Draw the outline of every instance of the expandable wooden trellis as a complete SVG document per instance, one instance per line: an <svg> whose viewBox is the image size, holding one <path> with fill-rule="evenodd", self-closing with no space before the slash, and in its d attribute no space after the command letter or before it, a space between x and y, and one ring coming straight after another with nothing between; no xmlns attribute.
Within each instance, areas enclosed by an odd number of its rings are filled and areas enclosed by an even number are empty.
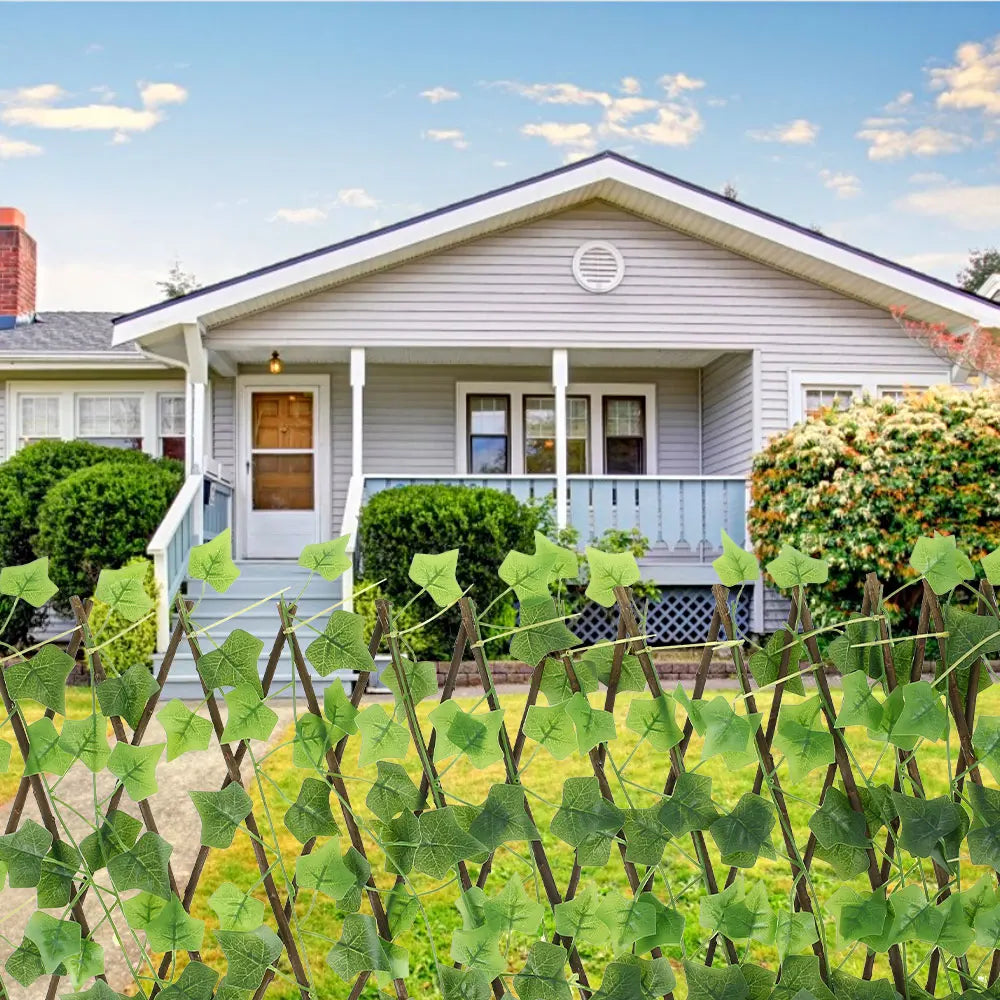
<svg viewBox="0 0 1000 1000"><path fill-rule="evenodd" d="M835 759L825 770L819 804L839 779L854 812L865 814L843 730L836 727L831 691L803 591L796 590L782 632L787 635L765 725L756 727L755 738L758 761L752 791L766 791L778 814L779 830L792 871L794 908L817 921L807 884L818 841L811 830L802 850L792 825L772 750L785 683L796 673L806 673L816 681L825 723L833 739ZM405 671L390 604L380 600L368 650L373 656L385 648L398 686L409 732L421 764L418 810L448 805L434 758L437 732L424 732ZM245 818L271 915L302 1000L310 1000L312 987L291 919L297 888L294 880L279 888L265 850L254 809ZM625 654L636 655L650 696L664 694L629 590L616 587L617 634L603 708L614 712ZM948 675L947 704L959 741L955 802L960 800L965 777L974 784L983 784L972 738L980 674L986 664L979 656L971 662L966 696L961 695L954 669ZM440 692L441 703L452 697L463 660L471 652L489 710L500 707L475 608L467 596L459 602L461 619L448 672ZM148 701L130 737L120 716L110 718L116 742L141 745L178 648L186 641L197 664L202 655L198 628L191 620L192 603L178 597L176 622L156 678L159 689ZM295 606L280 602L277 630L260 680L266 698L283 654L290 654L308 713L323 715L298 638ZM719 585L713 589L714 608L693 685L694 700L703 696L720 635L736 636L733 594ZM925 582L909 680L919 680L926 660L927 632L937 635L938 664L947 664L944 617L937 597ZM366 862L367 853L341 767L348 740L346 736L325 752L326 778L339 803L350 843ZM499 731L507 784L520 786L519 769L526 742L525 721L541 690L543 661L534 666L524 709L513 737L502 721ZM62 838L43 773L20 779L4 833L17 831L29 794L34 796L43 825L57 844ZM862 617L877 621L887 688L890 693L899 683L878 580L872 574L865 583ZM248 749L247 742L222 743L224 725L216 693L203 682L205 701L226 770L221 788L245 782L240 768ZM561 891L540 838L529 845L550 908L575 897L583 871L577 859L565 889ZM899 847L900 820L897 816L888 826L883 848L867 847L867 876L873 891L886 885ZM73 656L82 649L97 683L105 678L99 650L93 648L88 621L91 604L72 600L76 624L68 649ZM615 838L625 876L633 896L653 890L657 867L638 866L626 857L627 837L623 828ZM694 729L690 717L664 763L663 796L670 795L685 769L685 757ZM201 846L183 888L168 868L170 887L189 912L212 847ZM393 937L383 897L391 889L378 885L373 872L363 888L380 937L389 942ZM721 891L703 830L689 833L707 894ZM727 641L747 713L758 712L742 644ZM29 735L0 671L0 697L10 718L20 755L28 763ZM583 1000L595 991L574 941L554 934L553 943L563 945ZM607 743L589 751L590 766L603 797L614 805L614 794L606 773ZM897 748L896 791L903 771L920 798L924 785L915 754ZM487 886L495 855L491 852L474 877L466 860L455 865L462 889ZM704 964L712 966L721 945L724 960L733 965L740 960L733 940L717 936L708 943ZM887 953L894 988L905 997L907 980L898 944ZM92 933L83 907L87 892L71 886L72 913L85 939ZM570 690L581 691L572 649L546 657L562 663ZM984 580L979 591L979 613L998 614L994 591ZM169 952L160 961L146 995L155 997L173 961ZM929 960L926 989L934 991L943 958L937 947ZM158 827L148 799L136 804L145 830L155 833ZM949 873L934 863L939 903L951 894ZM820 933L813 947L824 982L831 974ZM803 643L809 657L804 670L792 671L791 656ZM350 699L353 706L360 705L369 677L361 672ZM124 788L120 783L103 809L105 818L119 807ZM265 996L276 974L272 964L255 993L255 1000ZM362 971L350 991L352 1000L360 996L372 974ZM964 957L957 962L963 989L974 982ZM1000 979L1000 950L993 953L988 983ZM868 950L862 978L873 978L876 954ZM398 1000L408 997L406 982L396 978L391 985ZM57 995L59 976L51 976L45 995L50 1000ZM499 977L491 985L498 1000L506 990ZM739 869L730 868L722 888L732 886ZM315 837L300 847L302 857L313 852ZM531 805L525 795L524 806L531 821Z"/></svg>

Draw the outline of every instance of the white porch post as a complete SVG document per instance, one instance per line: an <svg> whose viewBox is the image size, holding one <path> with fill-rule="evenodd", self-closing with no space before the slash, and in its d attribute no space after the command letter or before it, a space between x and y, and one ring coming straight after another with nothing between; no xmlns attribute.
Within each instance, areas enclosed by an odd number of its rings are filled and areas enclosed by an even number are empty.
<svg viewBox="0 0 1000 1000"><path fill-rule="evenodd" d="M556 478L556 511L557 525L561 530L567 526L568 501L567 460L567 411L566 394L568 383L568 351L564 349L552 349L552 382L554 391L555 413L555 456Z"/></svg>
<svg viewBox="0 0 1000 1000"><path fill-rule="evenodd" d="M363 472L363 400L366 372L366 357L364 348L352 348L350 354L350 381L352 393L352 478L362 477Z"/></svg>
<svg viewBox="0 0 1000 1000"><path fill-rule="evenodd" d="M206 453L208 360L202 337L202 332L199 324L189 324L184 327L184 334L188 365L186 395L190 403L190 423L186 430L186 463L188 474L204 474ZM193 506L194 534L195 545L204 541L204 505L199 497Z"/></svg>

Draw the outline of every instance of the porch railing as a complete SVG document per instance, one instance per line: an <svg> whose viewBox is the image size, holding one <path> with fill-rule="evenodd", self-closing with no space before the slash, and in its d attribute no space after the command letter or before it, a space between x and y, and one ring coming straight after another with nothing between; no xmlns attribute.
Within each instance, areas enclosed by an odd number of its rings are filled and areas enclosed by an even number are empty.
<svg viewBox="0 0 1000 1000"><path fill-rule="evenodd" d="M157 651L162 652L169 641L170 627L170 610L172 602L186 575L189 554L193 547L216 536L232 524L232 485L216 472L195 472L188 476L147 546L147 554L152 558L158 593L157 620Z"/></svg>

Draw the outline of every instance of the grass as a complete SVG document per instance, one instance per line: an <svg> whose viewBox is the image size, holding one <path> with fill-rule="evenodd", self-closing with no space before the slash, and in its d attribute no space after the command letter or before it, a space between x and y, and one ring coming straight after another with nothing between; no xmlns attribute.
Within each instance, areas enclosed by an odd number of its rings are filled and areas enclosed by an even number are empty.
<svg viewBox="0 0 1000 1000"><path fill-rule="evenodd" d="M399 942L410 951L408 985L415 996L436 997L435 960L449 962L450 935L462 922L455 905L459 887L454 879L439 884L415 873L412 884L422 895L423 914ZM548 831L567 776L592 774L586 756L557 762L530 741L526 745L522 774L531 794L529 800L560 890L565 890L573 862L573 851ZM610 747L608 774L619 805L625 805L626 793L634 806L652 805L658 798L669 766L665 755L644 744L636 748L636 738L624 725L631 699L647 695L621 695L615 713L618 738ZM685 921L684 946L668 950L671 961L679 969L680 959L702 957L709 935L699 924L699 898L704 894L688 841L669 841L654 889L667 902L668 890ZM343 914L329 898L303 890L296 905L296 917L308 943L307 958L317 995L332 1000L348 997L350 986L333 975L324 957L339 935ZM264 837L272 843L275 832L290 875L300 846L283 826L281 817L294 799L305 772L294 767L288 742L276 746L263 763L265 809L256 810ZM264 897L247 833L240 832L230 849L211 853L192 912L216 925L206 900L224 881ZM377 882L383 889L392 884L383 867L383 856L369 829L372 818L363 801L376 772L374 766L358 769L356 736L344 756L344 772ZM701 745L696 736L686 756L688 767L713 777L713 796L720 808L731 809L741 795L752 788L754 766L730 771L719 756L700 764ZM448 769L443 782L451 804L481 804L490 785L504 780L502 764L477 772L464 759ZM778 766L800 852L808 836L808 818L816 808L825 768L818 769L799 782L790 782L785 765ZM787 909L792 886L787 858L782 857L780 832L776 826L772 836L779 853L776 860L762 859L744 874L747 888L763 879L773 907ZM545 900L525 843L498 852L486 893L497 892L513 874L521 875L528 892ZM918 756L928 796L946 794L958 747L941 743L920 746ZM862 729L849 733L856 762L874 782L892 782L892 758L883 745L868 738ZM585 869L581 888L590 880L603 891L614 887L627 896L629 888L616 850L608 864L598 869ZM814 861L811 888L823 904L842 883L825 862ZM612 955L609 951L581 946L581 956L595 983ZM516 933L507 951L508 969L519 970L532 940ZM524 707L524 695L502 697L508 729L514 732ZM843 947L835 953L845 972L860 973L864 952ZM991 688L979 698L979 715L1000 714L1000 693ZM774 967L778 959L772 949L753 944L747 953L752 960ZM289 998L299 995L288 977L276 980L267 996ZM224 959L209 932L203 959L224 971ZM934 882L929 862L914 863L905 880ZM727 876L711 837L706 837L720 885ZM975 870L965 861L962 874L966 887L989 869ZM912 971L922 964L926 951L910 947L908 968ZM419 781L419 764L413 750L405 763L414 780ZM428 701L419 706L425 734L431 729L426 716L436 703ZM757 699L765 718L771 698L766 692ZM836 940L832 919L824 925L829 942ZM983 950L973 949L969 959L974 970ZM547 912L544 932L551 938L553 918ZM886 975L884 956L880 956L875 975ZM850 883L863 890L869 888L865 877ZM475 701L461 698L459 702L467 711ZM252 789L256 804L261 802L260 788ZM283 870L277 868L274 876L281 887ZM733 691L709 693L733 699ZM345 850L349 843L342 828L341 845ZM621 780L614 773L628 762ZM287 977L287 960L280 967ZM477 866L469 865L474 879Z"/></svg>

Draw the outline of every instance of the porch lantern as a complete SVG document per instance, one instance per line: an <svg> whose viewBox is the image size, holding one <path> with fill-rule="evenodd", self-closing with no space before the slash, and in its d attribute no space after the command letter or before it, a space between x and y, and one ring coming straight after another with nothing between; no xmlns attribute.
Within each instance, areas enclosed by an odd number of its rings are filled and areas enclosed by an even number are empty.
<svg viewBox="0 0 1000 1000"><path fill-rule="evenodd" d="M276 350L272 352L269 364L269 370L271 374L278 375L282 373L284 368L284 364L279 355L279 352Z"/></svg>

